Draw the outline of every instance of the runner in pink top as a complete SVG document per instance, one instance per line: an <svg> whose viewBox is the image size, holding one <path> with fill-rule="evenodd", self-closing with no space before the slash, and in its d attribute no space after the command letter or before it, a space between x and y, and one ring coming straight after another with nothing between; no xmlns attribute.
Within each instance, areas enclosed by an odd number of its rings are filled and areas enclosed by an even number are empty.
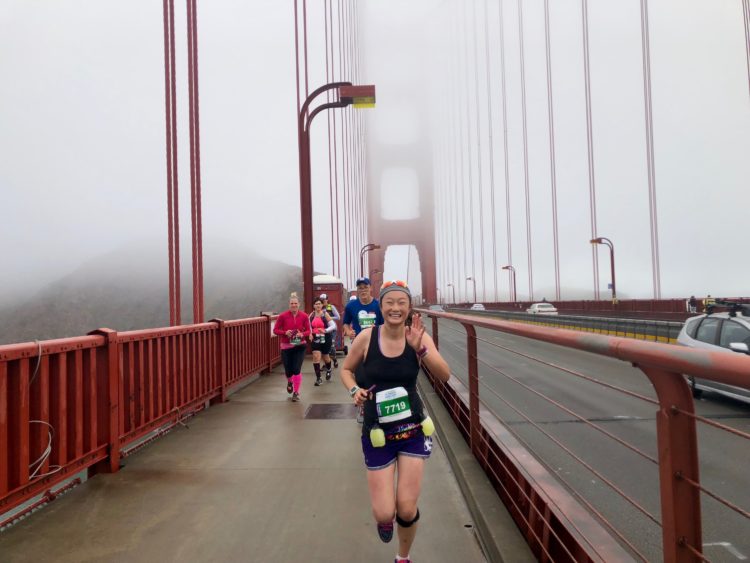
<svg viewBox="0 0 750 563"><path fill-rule="evenodd" d="M302 379L301 370L308 339L311 333L310 323L307 315L299 309L299 301L297 294L293 292L290 297L289 304L289 310L280 314L274 326L274 334L280 336L281 357L287 379L287 391L291 396L291 400L295 402L300 400L299 393Z"/></svg>

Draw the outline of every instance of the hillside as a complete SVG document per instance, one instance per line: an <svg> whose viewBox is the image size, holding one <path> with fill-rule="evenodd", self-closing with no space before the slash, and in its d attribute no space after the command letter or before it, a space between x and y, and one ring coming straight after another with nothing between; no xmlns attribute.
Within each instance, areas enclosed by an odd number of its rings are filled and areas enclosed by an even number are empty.
<svg viewBox="0 0 750 563"><path fill-rule="evenodd" d="M169 325L167 262L165 250L144 244L134 244L86 262L70 274L51 283L36 294L0 310L0 344L4 344L82 335L99 327L107 327L120 331ZM257 316L260 311L280 311L286 308L290 291L297 291L301 298L300 268L260 257L248 248L229 241L204 246L205 318L231 319ZM189 324L192 319L192 288L190 255L182 255L182 324Z"/></svg>

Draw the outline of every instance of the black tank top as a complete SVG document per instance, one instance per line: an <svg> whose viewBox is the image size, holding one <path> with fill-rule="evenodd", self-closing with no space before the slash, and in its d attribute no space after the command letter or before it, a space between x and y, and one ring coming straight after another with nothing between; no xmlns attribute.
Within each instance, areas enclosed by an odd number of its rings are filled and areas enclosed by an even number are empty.
<svg viewBox="0 0 750 563"><path fill-rule="evenodd" d="M371 336L366 358L363 364L364 378L362 387L366 388L377 385L373 393L397 387L404 387L408 392L413 414L410 418L392 423L379 425L385 429L411 422L421 423L423 409L421 400L416 389L417 378L420 368L419 360L413 348L404 341L404 351L397 357L387 357L382 354L379 342L379 332L380 326L376 326L371 329ZM374 398L365 402L365 420L363 426L363 431L368 430L378 421L377 415L376 402Z"/></svg>

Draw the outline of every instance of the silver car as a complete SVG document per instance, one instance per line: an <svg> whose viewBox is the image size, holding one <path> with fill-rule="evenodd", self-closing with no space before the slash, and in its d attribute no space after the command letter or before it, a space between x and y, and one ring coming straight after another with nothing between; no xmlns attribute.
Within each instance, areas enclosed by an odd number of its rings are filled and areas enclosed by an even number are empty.
<svg viewBox="0 0 750 563"><path fill-rule="evenodd" d="M739 353L750 354L750 306L739 306L730 312L707 314L701 315L688 319L683 326L677 338L678 344L690 347L730 353ZM713 391L737 399L750 403L750 388L744 388L692 377L688 377L695 398L700 397L703 390Z"/></svg>

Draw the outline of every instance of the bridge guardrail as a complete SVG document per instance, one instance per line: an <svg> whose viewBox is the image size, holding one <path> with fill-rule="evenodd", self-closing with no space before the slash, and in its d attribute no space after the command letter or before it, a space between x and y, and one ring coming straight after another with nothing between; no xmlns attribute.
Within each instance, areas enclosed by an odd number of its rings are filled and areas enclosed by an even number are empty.
<svg viewBox="0 0 750 563"><path fill-rule="evenodd" d="M728 432L744 440L750 440L750 434L696 415L691 391L683 375L693 375L732 385L750 387L750 357L586 333L540 327L477 316L421 310L422 314L432 317L432 336L440 346L439 319L460 323L465 330L468 379L468 389L452 378L446 385L433 380L433 385L448 407L475 455L539 558L559 561L580 561L613 560L602 553L603 546L580 539L581 531L574 524L563 525L558 508L543 500L548 497L518 464L517 450L515 461L499 437L498 426L508 429L486 406L487 392L480 398L480 390L479 365L506 375L481 359L477 343L493 344L477 336L477 327L542 341L618 359L632 364L646 375L656 391L657 401L622 389L615 389L656 405L657 457L650 456L548 397L549 402L646 459L658 468L661 519L620 492L637 509L661 528L663 558L666 562L703 560L701 494L705 494L737 517L750 522L750 512L702 484L698 472L697 422ZM619 534L618 538L638 560L648 561L628 539ZM535 423L519 409L514 409L519 416L530 423ZM597 479L607 481L606 477L589 467ZM601 516L592 505L582 501L601 520ZM614 386L584 377L607 387Z"/></svg>
<svg viewBox="0 0 750 563"><path fill-rule="evenodd" d="M477 311L470 311L470 315L486 316L545 326L564 328L614 336L619 336L650 341L675 343L683 324L682 322L610 317L600 317L569 315L541 315L518 312L495 310ZM460 314L466 310L450 307L447 311Z"/></svg>
<svg viewBox="0 0 750 563"><path fill-rule="evenodd" d="M279 339L270 332L276 316L262 317L229 321L215 320L202 324L124 332L100 329L87 336L0 346L0 528L18 516L13 510L40 495L45 499L53 499L52 487L85 469L92 475L98 472L117 472L122 456L163 433L209 403L224 402L231 390L248 378L280 363Z"/></svg>

